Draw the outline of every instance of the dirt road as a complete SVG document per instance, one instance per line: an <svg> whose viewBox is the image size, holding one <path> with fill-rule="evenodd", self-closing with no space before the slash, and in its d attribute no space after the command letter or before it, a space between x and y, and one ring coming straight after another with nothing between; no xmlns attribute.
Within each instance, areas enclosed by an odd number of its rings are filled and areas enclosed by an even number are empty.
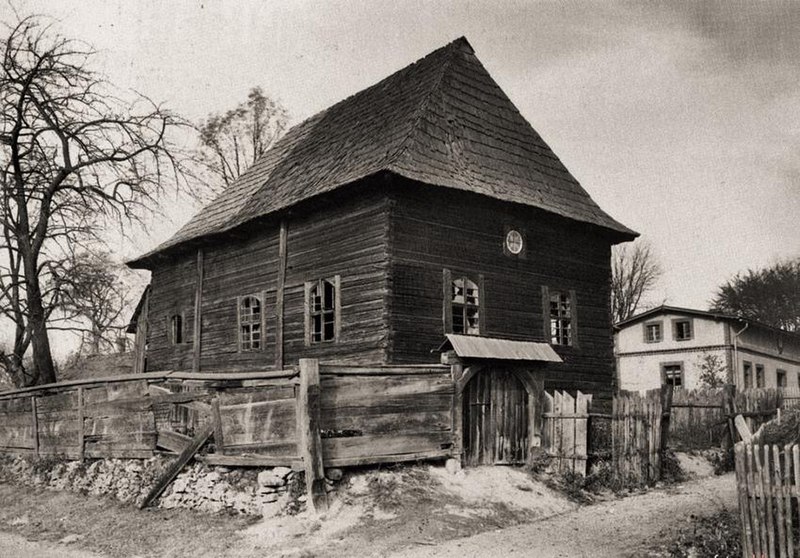
<svg viewBox="0 0 800 558"><path fill-rule="evenodd" d="M734 509L736 505L735 477L731 473L724 476L700 479L669 488L586 507L538 522L481 534L464 539L453 540L436 546L413 547L392 555L392 558L457 558L487 556L535 556L539 558L573 557L618 558L646 556L657 537L667 529L676 529L688 522L691 515L709 515L723 508Z"/></svg>

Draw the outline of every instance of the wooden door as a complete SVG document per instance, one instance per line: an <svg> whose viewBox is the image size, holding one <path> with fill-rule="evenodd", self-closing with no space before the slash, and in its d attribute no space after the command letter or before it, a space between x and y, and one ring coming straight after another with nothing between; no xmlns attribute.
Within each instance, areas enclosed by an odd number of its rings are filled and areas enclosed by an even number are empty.
<svg viewBox="0 0 800 558"><path fill-rule="evenodd" d="M465 388L463 395L463 432L465 461L467 465L512 464L521 464L525 462L528 449L528 395L523 385L512 372L499 368L482 370L471 379Z"/></svg>

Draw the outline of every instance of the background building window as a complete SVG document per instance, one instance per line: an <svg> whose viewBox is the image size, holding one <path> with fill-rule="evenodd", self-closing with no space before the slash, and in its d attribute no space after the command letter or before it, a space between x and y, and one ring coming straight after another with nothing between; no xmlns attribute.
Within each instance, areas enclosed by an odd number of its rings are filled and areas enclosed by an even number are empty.
<svg viewBox="0 0 800 558"><path fill-rule="evenodd" d="M779 387L788 387L787 378L787 374L786 370L782 369L777 369L776 373L777 385Z"/></svg>
<svg viewBox="0 0 800 558"><path fill-rule="evenodd" d="M743 363L743 380L744 388L748 389L753 387L752 368L752 363L745 361Z"/></svg>
<svg viewBox="0 0 800 558"><path fill-rule="evenodd" d="M663 337L662 324L661 322L656 322L654 323L648 323L644 325L645 331L645 342L650 343L654 343L662 341Z"/></svg>
<svg viewBox="0 0 800 558"><path fill-rule="evenodd" d="M480 330L479 313L480 301L479 288L476 283L465 277L455 278L451 283L452 332L456 333L474 335L480 335Z"/></svg>
<svg viewBox="0 0 800 558"><path fill-rule="evenodd" d="M263 333L263 314L262 301L259 296L251 295L239 298L238 316L239 320L239 346L242 351L259 350L262 348Z"/></svg>
<svg viewBox="0 0 800 558"><path fill-rule="evenodd" d="M693 335L692 326L692 320L686 319L680 319L678 320L674 320L673 323L674 339L678 341L682 341L692 339Z"/></svg>
<svg viewBox="0 0 800 558"><path fill-rule="evenodd" d="M568 346L573 344L574 331L573 330L573 302L569 292L555 291L550 291L550 343L555 344Z"/></svg>
<svg viewBox="0 0 800 558"><path fill-rule="evenodd" d="M322 279L315 282L306 283L306 340L308 344L334 341L339 337L341 307L340 294L340 279L337 275L334 279Z"/></svg>
<svg viewBox="0 0 800 558"><path fill-rule="evenodd" d="M760 364L756 364L755 368L756 370L756 388L765 388L765 373L764 366Z"/></svg>
<svg viewBox="0 0 800 558"><path fill-rule="evenodd" d="M682 363L666 363L662 365L662 384L666 386L673 386L674 389L680 389L684 387L683 368Z"/></svg>

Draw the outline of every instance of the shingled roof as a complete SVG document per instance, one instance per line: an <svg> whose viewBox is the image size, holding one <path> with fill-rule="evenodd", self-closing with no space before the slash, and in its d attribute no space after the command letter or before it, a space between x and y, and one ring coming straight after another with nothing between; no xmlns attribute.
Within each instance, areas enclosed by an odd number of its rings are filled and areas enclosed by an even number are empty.
<svg viewBox="0 0 800 558"><path fill-rule="evenodd" d="M623 239L633 239L637 234L612 218L596 204L527 121L484 68L466 39L462 37L377 83L293 127L245 173L166 242L128 265L147 268L145 259L191 240L228 231L246 222L277 211L384 170L431 185L469 191L505 201L536 207L578 221L591 224L616 232Z"/></svg>

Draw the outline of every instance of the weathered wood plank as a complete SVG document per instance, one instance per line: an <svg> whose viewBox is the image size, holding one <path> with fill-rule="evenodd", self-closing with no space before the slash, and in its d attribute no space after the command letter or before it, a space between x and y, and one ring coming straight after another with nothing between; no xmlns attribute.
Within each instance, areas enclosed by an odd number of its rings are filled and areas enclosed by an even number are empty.
<svg viewBox="0 0 800 558"><path fill-rule="evenodd" d="M196 269L196 278L194 308L193 339L192 370L195 374L200 371L201 361L202 321L203 306L202 304L203 296L204 274L204 252L203 248L198 248L197 252Z"/></svg>
<svg viewBox="0 0 800 558"><path fill-rule="evenodd" d="M286 277L288 248L287 247L288 238L287 223L286 219L281 219L279 226L279 235L278 258L276 285L275 318L276 323L275 334L274 366L279 369L283 367L284 363L284 301L285 295L284 290Z"/></svg>
<svg viewBox="0 0 800 558"><path fill-rule="evenodd" d="M328 508L328 500L324 481L323 448L320 437L320 382L318 361L313 359L300 359L300 387L297 400L297 429L299 442L298 449L304 464L308 501L316 512L325 512Z"/></svg>
<svg viewBox="0 0 800 558"><path fill-rule="evenodd" d="M183 434L168 430L159 430L157 434L157 446L176 453L181 453L191 444L192 438Z"/></svg>
<svg viewBox="0 0 800 558"><path fill-rule="evenodd" d="M209 425L202 429L192 440L191 444L184 450L159 479L144 499L139 505L139 509L143 509L159 496L174 479L180 471L194 456L213 434L213 426Z"/></svg>

